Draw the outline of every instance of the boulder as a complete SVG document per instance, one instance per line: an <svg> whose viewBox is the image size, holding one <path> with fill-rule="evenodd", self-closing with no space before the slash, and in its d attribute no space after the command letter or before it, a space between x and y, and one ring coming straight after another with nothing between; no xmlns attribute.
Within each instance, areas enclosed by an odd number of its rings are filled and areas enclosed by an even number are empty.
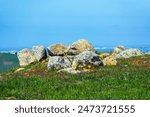
<svg viewBox="0 0 150 117"><path fill-rule="evenodd" d="M73 61L75 57L76 56L71 56L67 55L69 56L63 56L66 58L72 63L73 63Z"/></svg>
<svg viewBox="0 0 150 117"><path fill-rule="evenodd" d="M66 69L62 69L57 72L62 73L66 72L72 74L76 74L81 73L81 71L72 69L73 68L64 68Z"/></svg>
<svg viewBox="0 0 150 117"><path fill-rule="evenodd" d="M103 61L100 59L99 55L98 55L95 53L91 51L85 51L83 52L78 55L76 55L72 64L72 68L75 69L81 68L82 69L87 68L91 69L92 67L96 67L102 65L103 65Z"/></svg>
<svg viewBox="0 0 150 117"><path fill-rule="evenodd" d="M114 53L113 53L109 56L116 58L114 59L118 58L118 54Z"/></svg>
<svg viewBox="0 0 150 117"><path fill-rule="evenodd" d="M82 40L79 40L75 42L71 45L68 47L67 52L68 55L77 55L85 51L90 51L95 52L95 50L93 46L87 41L84 39L80 39Z"/></svg>
<svg viewBox="0 0 150 117"><path fill-rule="evenodd" d="M146 52L145 54L150 54L150 52Z"/></svg>
<svg viewBox="0 0 150 117"><path fill-rule="evenodd" d="M45 46L34 46L33 45L32 50L37 60L40 61L44 59L46 59L46 51L44 47Z"/></svg>
<svg viewBox="0 0 150 117"><path fill-rule="evenodd" d="M105 58L104 59L103 61L104 65L109 65L107 66L113 65L117 65L117 61L115 57L110 56Z"/></svg>
<svg viewBox="0 0 150 117"><path fill-rule="evenodd" d="M34 51L32 51L29 49L26 48L18 52L17 53L17 54L19 61L20 66L25 66L30 64L36 61L36 58L33 52Z"/></svg>
<svg viewBox="0 0 150 117"><path fill-rule="evenodd" d="M49 71L50 70L55 69L59 69L71 67L71 62L66 58L59 56L52 56L54 57L50 57L48 63L47 67Z"/></svg>
<svg viewBox="0 0 150 117"><path fill-rule="evenodd" d="M139 49L131 48L129 49L127 49L121 52L116 56L119 58L130 58L130 57L143 55L143 54Z"/></svg>
<svg viewBox="0 0 150 117"><path fill-rule="evenodd" d="M109 54L111 53L103 53L99 55L101 59L103 59L111 55Z"/></svg>
<svg viewBox="0 0 150 117"><path fill-rule="evenodd" d="M66 49L67 51L67 46L66 46L63 44L54 44L56 45L52 45L48 47L48 54L51 56L61 56L65 55Z"/></svg>
<svg viewBox="0 0 150 117"><path fill-rule="evenodd" d="M118 54L126 49L124 46L118 46L116 47L115 47L113 51L114 53Z"/></svg>

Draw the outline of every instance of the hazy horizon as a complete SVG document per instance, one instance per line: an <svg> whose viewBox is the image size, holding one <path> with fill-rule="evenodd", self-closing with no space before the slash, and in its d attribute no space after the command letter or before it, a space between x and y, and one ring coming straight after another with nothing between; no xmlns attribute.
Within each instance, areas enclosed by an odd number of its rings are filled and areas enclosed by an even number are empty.
<svg viewBox="0 0 150 117"><path fill-rule="evenodd" d="M74 1L66 0L61 1L53 0L28 0L24 1L18 0L0 0L0 49L21 49L26 47L30 48L34 45L43 45L46 47L52 44L59 43L63 43L68 45L77 40L83 38L88 40L92 45L97 46L111 46L124 45L126 46L131 45L135 46L150 45L150 9L150 1L148 0L101 0L78 0Z"/></svg>

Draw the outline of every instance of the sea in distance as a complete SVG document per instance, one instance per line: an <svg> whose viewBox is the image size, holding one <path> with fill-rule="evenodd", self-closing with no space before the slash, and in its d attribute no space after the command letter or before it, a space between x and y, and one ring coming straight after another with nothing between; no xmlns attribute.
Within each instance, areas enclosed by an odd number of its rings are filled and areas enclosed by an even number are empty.
<svg viewBox="0 0 150 117"><path fill-rule="evenodd" d="M20 49L1 49L0 52L0 73L8 70L11 68L18 66L19 66L19 62L16 54ZM106 53L112 52L115 46L94 46L97 52L101 52ZM143 46L124 46L127 48L137 48L141 50L141 51L145 53L150 52L150 45L145 45Z"/></svg>

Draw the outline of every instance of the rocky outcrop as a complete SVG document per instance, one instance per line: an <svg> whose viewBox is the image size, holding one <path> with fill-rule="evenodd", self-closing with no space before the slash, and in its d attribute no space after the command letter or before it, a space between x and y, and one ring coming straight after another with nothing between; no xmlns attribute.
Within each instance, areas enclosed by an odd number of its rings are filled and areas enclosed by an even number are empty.
<svg viewBox="0 0 150 117"><path fill-rule="evenodd" d="M19 61L20 66L25 66L30 64L36 61L36 58L33 52L34 51L30 51L32 50L25 48L27 49L20 50L22 51L17 52L17 54Z"/></svg>
<svg viewBox="0 0 150 117"><path fill-rule="evenodd" d="M113 66L116 65L117 65L117 61L115 57L109 56L105 58L104 59L103 61L104 65L110 66L111 65L112 66L113 64Z"/></svg>
<svg viewBox="0 0 150 117"><path fill-rule="evenodd" d="M82 40L79 40L75 42L71 45L68 47L67 52L68 55L77 55L85 51L90 51L95 52L95 50L93 46L87 41L84 39L80 39Z"/></svg>
<svg viewBox="0 0 150 117"><path fill-rule="evenodd" d="M52 56L54 57L50 57L48 63L47 68L49 69L47 70L57 69L61 69L71 67L71 62L66 58L59 56Z"/></svg>
<svg viewBox="0 0 150 117"><path fill-rule="evenodd" d="M131 48L129 49L127 49L123 51L118 54L117 53L117 58L130 58L130 57L143 55L143 54L139 49Z"/></svg>
<svg viewBox="0 0 150 117"><path fill-rule="evenodd" d="M114 53L118 54L126 49L124 46L118 46L114 48L113 53Z"/></svg>
<svg viewBox="0 0 150 117"><path fill-rule="evenodd" d="M85 67L89 66L89 68L93 67L97 67L103 65L103 63L99 56L100 55L98 55L95 53L91 51L85 51L79 54L80 55L75 56L74 60L72 64L72 68L75 69L83 69Z"/></svg>
<svg viewBox="0 0 150 117"><path fill-rule="evenodd" d="M38 61L42 61L40 60L46 59L46 51L44 47L45 46L33 46L32 49L33 52L37 60Z"/></svg>
<svg viewBox="0 0 150 117"><path fill-rule="evenodd" d="M67 46L66 46L63 44L54 44L56 45L52 45L48 47L48 52L50 56L61 56L65 55L65 54L67 50Z"/></svg>

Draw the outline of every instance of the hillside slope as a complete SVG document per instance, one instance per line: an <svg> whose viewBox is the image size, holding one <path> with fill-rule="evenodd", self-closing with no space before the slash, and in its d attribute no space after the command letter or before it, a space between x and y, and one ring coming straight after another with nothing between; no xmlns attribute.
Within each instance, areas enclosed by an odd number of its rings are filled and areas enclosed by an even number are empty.
<svg viewBox="0 0 150 117"><path fill-rule="evenodd" d="M24 70L17 73L13 72L17 69L12 69L11 71L1 74L0 83L0 99L57 99L91 99L89 100L96 99L125 99L129 100L136 99L150 99L150 55L143 55L143 56L128 58L130 59L118 59L118 66L103 66L90 72L73 75L66 73L57 73L57 71L47 71L47 60L42 62L38 62L28 66L26 66Z"/></svg>

